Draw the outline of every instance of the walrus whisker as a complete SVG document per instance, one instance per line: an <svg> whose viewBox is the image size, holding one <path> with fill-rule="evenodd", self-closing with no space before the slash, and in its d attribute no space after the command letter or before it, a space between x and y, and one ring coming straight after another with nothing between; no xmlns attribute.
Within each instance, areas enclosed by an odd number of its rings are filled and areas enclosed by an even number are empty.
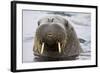
<svg viewBox="0 0 100 73"><path fill-rule="evenodd" d="M58 42L58 47L59 53L61 53L61 49L60 42Z"/></svg>
<svg viewBox="0 0 100 73"><path fill-rule="evenodd" d="M43 54L44 48L44 43L42 43L42 44L41 52L39 53Z"/></svg>

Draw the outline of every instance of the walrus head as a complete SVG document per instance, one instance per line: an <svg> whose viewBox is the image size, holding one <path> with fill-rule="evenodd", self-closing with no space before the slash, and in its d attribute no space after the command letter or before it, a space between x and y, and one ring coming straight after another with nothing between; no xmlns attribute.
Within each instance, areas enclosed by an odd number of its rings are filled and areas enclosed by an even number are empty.
<svg viewBox="0 0 100 73"><path fill-rule="evenodd" d="M52 16L54 17L49 17L43 18L38 21L38 27L36 31L36 35L34 44L34 48L33 51L34 49L34 54L39 56L54 57L52 58L57 57L59 57L63 55L64 55L64 50L65 52L64 48L65 49L67 45L65 44L70 42L72 41L66 41L69 40L70 35L68 35L72 32L69 30L71 30L70 25L69 26L68 21L61 17L56 17ZM70 40L72 40L71 38Z"/></svg>
<svg viewBox="0 0 100 73"><path fill-rule="evenodd" d="M36 34L38 36L42 36L40 37L39 38L42 46L41 49L41 54L42 54L44 50L43 50L46 46L47 48L48 49L44 49L47 50L48 52L51 51L59 51L57 52L61 53L61 46L62 48L61 44L62 45L64 40L66 40L66 35L67 35L64 29L62 29L64 28L60 26L60 23L56 23L50 22L51 23L46 23L39 25L39 29L38 27ZM44 45L44 46L43 47L43 45Z"/></svg>

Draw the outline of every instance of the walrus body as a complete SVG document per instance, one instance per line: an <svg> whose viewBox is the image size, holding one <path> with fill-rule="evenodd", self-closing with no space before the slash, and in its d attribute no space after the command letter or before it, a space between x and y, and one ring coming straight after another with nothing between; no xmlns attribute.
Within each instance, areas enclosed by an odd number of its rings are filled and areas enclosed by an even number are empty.
<svg viewBox="0 0 100 73"><path fill-rule="evenodd" d="M38 29L37 27L35 38L33 50L34 51L34 55L39 57L52 58L76 58L80 53L80 49L81 49L78 38L77 37L76 33L74 29L70 23L69 22L69 21L62 17L56 16L49 16L51 17L46 17L39 20L38 23Z"/></svg>

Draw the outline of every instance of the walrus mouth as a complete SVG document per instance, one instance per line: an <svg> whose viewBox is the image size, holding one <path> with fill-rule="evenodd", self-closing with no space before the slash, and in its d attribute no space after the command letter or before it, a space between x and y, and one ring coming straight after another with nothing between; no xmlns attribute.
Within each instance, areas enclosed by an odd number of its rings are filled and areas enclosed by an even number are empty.
<svg viewBox="0 0 100 73"><path fill-rule="evenodd" d="M45 43L43 41L42 46L40 52L41 56L42 55L44 51L44 47ZM61 53L61 44L62 43L58 42L58 52Z"/></svg>

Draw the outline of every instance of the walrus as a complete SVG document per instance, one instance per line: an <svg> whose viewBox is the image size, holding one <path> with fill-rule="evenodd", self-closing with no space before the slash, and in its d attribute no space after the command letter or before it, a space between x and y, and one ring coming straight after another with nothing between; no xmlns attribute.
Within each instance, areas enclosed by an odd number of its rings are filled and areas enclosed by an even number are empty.
<svg viewBox="0 0 100 73"><path fill-rule="evenodd" d="M37 27L35 37L33 49L34 53L34 55L39 57L40 58L61 58L65 59L74 58L74 59L78 56L79 56L81 48L80 44L75 31L73 27L69 21L63 17L59 16L47 16L49 17L44 17L39 20L38 23L38 29Z"/></svg>

